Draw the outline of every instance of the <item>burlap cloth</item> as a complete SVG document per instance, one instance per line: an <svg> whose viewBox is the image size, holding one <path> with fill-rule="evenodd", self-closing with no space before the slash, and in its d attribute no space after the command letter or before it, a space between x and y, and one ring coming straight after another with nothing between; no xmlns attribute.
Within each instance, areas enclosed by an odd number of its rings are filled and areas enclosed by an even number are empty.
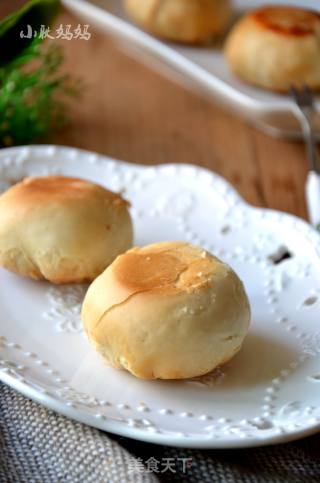
<svg viewBox="0 0 320 483"><path fill-rule="evenodd" d="M39 483L76 482L91 483L130 483L166 481L215 482L255 482L320 483L320 434L294 443L271 447L243 450L214 450L202 451L172 448L142 443L110 435L73 421L46 409L22 396L0 382L0 483L34 482ZM145 472L142 465L150 458L154 458L161 467L156 466L157 472ZM192 458L188 468L183 468L185 458ZM173 471L165 470L168 460Z"/></svg>

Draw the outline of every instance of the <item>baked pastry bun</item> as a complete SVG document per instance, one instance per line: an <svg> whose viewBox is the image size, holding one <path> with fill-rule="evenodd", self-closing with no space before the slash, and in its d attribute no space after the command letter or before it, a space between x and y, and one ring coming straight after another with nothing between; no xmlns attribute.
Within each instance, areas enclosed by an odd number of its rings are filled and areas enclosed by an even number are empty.
<svg viewBox="0 0 320 483"><path fill-rule="evenodd" d="M225 50L227 60L232 71L238 76L245 81L263 88L287 93L291 85L307 84L311 88L320 89L320 14L316 12L288 6L268 6L253 11L245 16L234 26L227 39Z"/></svg>
<svg viewBox="0 0 320 483"><path fill-rule="evenodd" d="M134 248L119 256L90 286L82 306L82 320L89 339L101 355L115 367L126 369L137 377L147 379L181 379L194 377L207 373L232 358L240 348L248 329L250 318L250 307L242 282L231 268L201 248L183 242L163 242L140 248Z"/></svg>
<svg viewBox="0 0 320 483"><path fill-rule="evenodd" d="M171 41L190 43L202 43L224 32L231 16L231 0L124 0L125 9L130 16L141 26L155 35Z"/></svg>
<svg viewBox="0 0 320 483"><path fill-rule="evenodd" d="M97 276L122 252L126 251L132 244L132 225L128 209L128 204L122 197L86 180L59 176L50 176L46 177L30 177L17 184L0 196L0 265L20 275L39 280L47 280L56 284L91 281Z"/></svg>

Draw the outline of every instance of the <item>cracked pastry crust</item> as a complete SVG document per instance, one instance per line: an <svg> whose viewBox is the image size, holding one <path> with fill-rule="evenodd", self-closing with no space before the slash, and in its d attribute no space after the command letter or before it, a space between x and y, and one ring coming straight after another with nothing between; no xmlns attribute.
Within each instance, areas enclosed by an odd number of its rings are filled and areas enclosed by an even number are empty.
<svg viewBox="0 0 320 483"><path fill-rule="evenodd" d="M91 182L81 179L59 176L50 176L46 177L30 177L17 184L0 196L0 265L7 269L20 275L38 280L46 280L58 284L91 281L103 271L119 254L132 246L132 225L127 203L122 197Z"/></svg>
<svg viewBox="0 0 320 483"><path fill-rule="evenodd" d="M124 0L124 6L129 15L141 26L155 35L171 41L190 43L202 43L211 39L224 32L230 20L231 10L231 2L228 0Z"/></svg>
<svg viewBox="0 0 320 483"><path fill-rule="evenodd" d="M287 92L291 85L307 84L311 88L320 90L320 13L300 8L285 6L266 6L250 12L238 21L228 36L225 49L226 58L232 71L244 81L266 89L282 92Z"/></svg>
<svg viewBox="0 0 320 483"><path fill-rule="evenodd" d="M231 268L201 248L183 242L161 242L141 248L134 248L119 256L91 285L85 298L82 309L82 320L89 339L103 357L116 367L126 369L139 378L150 379L181 379L195 377L209 372L219 365L228 361L240 348L247 332L250 320L250 306L242 282Z"/></svg>

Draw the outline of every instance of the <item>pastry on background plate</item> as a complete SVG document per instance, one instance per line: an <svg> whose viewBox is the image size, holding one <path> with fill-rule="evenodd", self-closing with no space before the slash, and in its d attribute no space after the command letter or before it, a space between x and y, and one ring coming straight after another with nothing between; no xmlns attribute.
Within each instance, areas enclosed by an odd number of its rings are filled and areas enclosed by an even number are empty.
<svg viewBox="0 0 320 483"><path fill-rule="evenodd" d="M291 85L298 85L306 84L311 88L320 89L320 14L315 11L305 10L301 8L286 6L266 6L250 12L238 21L228 36L225 49L226 58L232 71L243 80L263 88L281 92L287 92Z"/></svg>
<svg viewBox="0 0 320 483"><path fill-rule="evenodd" d="M30 177L17 184L0 196L0 265L17 274L39 280L46 280L58 284L91 281L97 276L120 254L132 246L132 225L127 202L119 195L86 180L61 176L50 176L46 177Z"/></svg>
<svg viewBox="0 0 320 483"><path fill-rule="evenodd" d="M201 248L182 242L162 242L140 248L134 248L119 256L91 285L85 298L82 309L82 320L89 339L104 358L117 368L124 368L139 378L150 379L184 379L206 374L218 366L227 362L238 352L247 333L250 320L250 306L244 287L236 273L227 265Z"/></svg>
<svg viewBox="0 0 320 483"><path fill-rule="evenodd" d="M224 32L230 20L231 12L231 2L228 0L124 0L124 5L127 12L138 24L155 35L168 40L185 43L202 43L211 39Z"/></svg>

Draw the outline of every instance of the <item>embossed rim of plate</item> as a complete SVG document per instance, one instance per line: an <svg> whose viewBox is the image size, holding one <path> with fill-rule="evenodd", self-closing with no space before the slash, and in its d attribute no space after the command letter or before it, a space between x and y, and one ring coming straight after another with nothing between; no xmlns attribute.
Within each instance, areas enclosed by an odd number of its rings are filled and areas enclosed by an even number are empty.
<svg viewBox="0 0 320 483"><path fill-rule="evenodd" d="M65 416L78 422L83 423L101 430L144 442L169 446L196 449L228 449L245 448L265 446L286 443L312 435L319 431L320 428L318 424L290 433L280 434L272 436L266 439L252 439L248 440L234 439L220 441L216 441L200 438L191 438L171 437L170 439L165 435L153 433L146 433L145 431L120 425L112 421L102 421L82 410L70 407L63 403L49 396L40 393L26 384L14 378L8 374L0 373L0 380L27 397L44 406Z"/></svg>
<svg viewBox="0 0 320 483"><path fill-rule="evenodd" d="M291 441L313 434L319 430L319 422L317 421L301 428L296 428L289 432L275 434L262 437L253 437L249 439L237 439L232 437L221 440L214 440L202 437L187 437L189 438L170 436L170 439L167 434L149 433L142 429L130 427L111 420L99 420L96 415L91 414L81 409L72 406L32 387L25 382L14 377L9 373L0 371L0 379L21 393L41 404L70 418L97 428L123 436L147 442L180 447L199 448L241 448L268 445ZM243 205L245 209L276 216L285 217L289 223L297 227L301 233L316 243L316 250L320 255L320 240L318 232L305 222L297 217L266 209L253 208L243 200L231 186L221 177L207 170L196 166L188 165L200 172L208 174L216 181L223 185L228 197L232 198L234 203ZM8 153L9 159L11 155L24 157L25 153L29 154L35 151L46 153L52 158L52 153L59 151L64 154L69 153L70 157L75 155L90 156L106 162L116 162L123 166L133 166L138 169L144 170L156 166L148 166L134 165L113 159L87 151L63 146L41 145L37 146L24 146L16 148L9 148L1 150L1 154ZM180 167L184 165L169 164L164 166Z"/></svg>

